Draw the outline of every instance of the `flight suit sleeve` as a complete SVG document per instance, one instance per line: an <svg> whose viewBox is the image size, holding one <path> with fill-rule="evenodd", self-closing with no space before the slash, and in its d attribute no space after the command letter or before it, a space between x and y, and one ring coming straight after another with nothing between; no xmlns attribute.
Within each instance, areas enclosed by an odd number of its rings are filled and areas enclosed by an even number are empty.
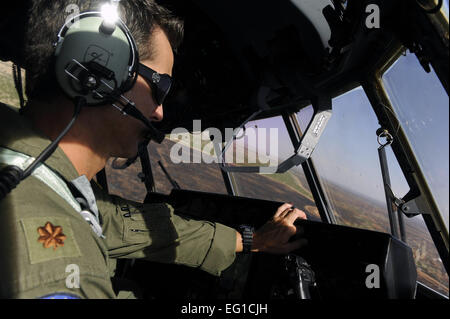
<svg viewBox="0 0 450 319"><path fill-rule="evenodd" d="M174 208L167 204L140 204L117 197L104 194L100 196L96 193L99 210L103 220L103 231L105 235L109 253L112 258L142 258L150 261L179 264L199 268L211 274L218 276L233 263L235 258L236 240L236 230L221 224L196 220L174 214Z"/></svg>

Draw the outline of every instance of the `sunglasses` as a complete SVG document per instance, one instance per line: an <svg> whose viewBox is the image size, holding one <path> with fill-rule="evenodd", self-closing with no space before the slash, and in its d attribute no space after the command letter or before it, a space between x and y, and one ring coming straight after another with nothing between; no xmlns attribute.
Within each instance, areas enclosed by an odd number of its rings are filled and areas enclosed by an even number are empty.
<svg viewBox="0 0 450 319"><path fill-rule="evenodd" d="M155 71L141 63L139 64L138 74L142 76L147 82L151 86L153 97L158 105L162 105L168 94L171 88L172 84L172 77L167 74L161 74Z"/></svg>

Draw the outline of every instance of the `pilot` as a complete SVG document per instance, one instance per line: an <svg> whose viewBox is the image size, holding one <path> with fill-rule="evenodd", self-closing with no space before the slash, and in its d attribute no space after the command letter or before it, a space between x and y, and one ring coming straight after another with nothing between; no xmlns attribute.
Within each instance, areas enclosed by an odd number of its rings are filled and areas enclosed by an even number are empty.
<svg viewBox="0 0 450 319"><path fill-rule="evenodd" d="M173 263L198 268L217 276L232 264L238 252L267 252L277 254L285 254L302 247L304 239L289 240L297 233L294 221L306 218L306 214L287 203L279 207L271 220L254 232L250 229L236 230L221 224L190 219L174 214L174 209L168 204L140 204L106 194L92 179L103 168L110 157L132 158L137 152L137 145L147 135L147 127L133 117L125 116L110 104L96 107L84 107L73 126L60 142L58 147L48 160L0 201L0 296L4 298L118 298L111 281L119 258L139 258L162 263ZM30 10L30 21L25 46L26 84L28 103L20 113L5 104L0 105L0 167L37 157L60 133L71 119L74 107L72 102L60 89L54 75L53 61L55 36L64 23L66 6L75 4L74 0L61 1L44 0L35 2ZM177 48L183 36L183 24L166 9L148 0L130 0L120 2L120 15L136 41L141 63L157 73L171 75L174 62L173 50ZM125 94L146 118L156 122L163 120L163 106L155 97L152 86L140 75L131 89ZM98 7L102 1L77 1L81 12ZM83 203L91 218L76 209Z"/></svg>

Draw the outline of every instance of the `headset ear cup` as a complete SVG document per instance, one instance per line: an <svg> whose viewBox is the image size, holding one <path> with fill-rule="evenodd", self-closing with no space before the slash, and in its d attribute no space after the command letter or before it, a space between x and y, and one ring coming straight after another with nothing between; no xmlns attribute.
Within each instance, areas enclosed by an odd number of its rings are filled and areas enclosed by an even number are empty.
<svg viewBox="0 0 450 319"><path fill-rule="evenodd" d="M102 33L101 27L103 20L100 12L90 12L80 14L77 27L64 25L61 30L55 52L55 72L58 83L67 96L72 99L78 96L84 96L89 106L102 105L121 95L132 88L135 83L138 63L136 46L132 37L127 28L121 21L117 22L115 30L110 34ZM130 67L133 71L130 77Z"/></svg>

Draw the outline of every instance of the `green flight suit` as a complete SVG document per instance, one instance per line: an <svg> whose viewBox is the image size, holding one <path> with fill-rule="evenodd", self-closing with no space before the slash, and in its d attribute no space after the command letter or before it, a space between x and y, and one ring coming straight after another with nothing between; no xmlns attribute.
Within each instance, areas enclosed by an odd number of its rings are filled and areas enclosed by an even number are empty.
<svg viewBox="0 0 450 319"><path fill-rule="evenodd" d="M111 281L115 268L117 258L138 258L165 263L175 263L199 268L211 274L218 275L234 262L235 255L236 231L223 225L204 221L192 220L175 215L172 207L167 204L139 204L106 194L97 186L92 185L96 197L104 238L97 236L82 216L59 195L40 180L32 176L25 180L0 202L0 298L39 298L58 293L68 294L82 298L116 298ZM32 130L29 121L12 108L0 104L0 147L34 157L38 156L51 141ZM79 177L75 169L62 150L58 148L45 164L67 182Z"/></svg>

